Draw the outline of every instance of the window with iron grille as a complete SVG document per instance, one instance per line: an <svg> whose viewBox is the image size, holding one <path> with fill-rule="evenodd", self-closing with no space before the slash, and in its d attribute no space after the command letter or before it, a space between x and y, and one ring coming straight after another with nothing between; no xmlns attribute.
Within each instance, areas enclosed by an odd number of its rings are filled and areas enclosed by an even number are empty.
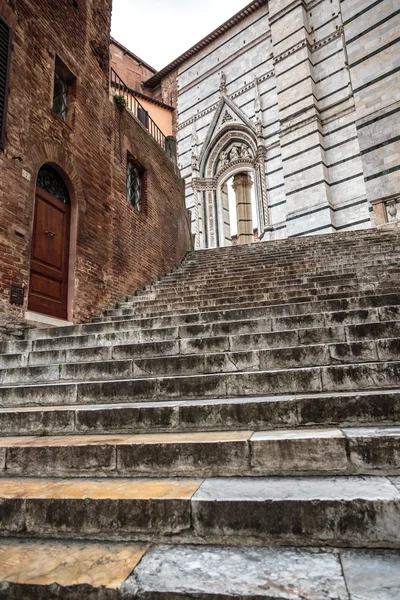
<svg viewBox="0 0 400 600"><path fill-rule="evenodd" d="M11 46L12 32L11 28L5 20L0 15L0 148L3 149L5 142L7 108L9 86L10 60L11 54Z"/></svg>
<svg viewBox="0 0 400 600"><path fill-rule="evenodd" d="M57 56L55 60L54 82L53 95L53 112L59 116L63 121L71 125L71 109L75 93L75 88L76 78L59 57Z"/></svg>
<svg viewBox="0 0 400 600"><path fill-rule="evenodd" d="M127 199L129 204L139 211L141 211L143 206L144 192L144 170L141 165L132 159L128 159L127 168Z"/></svg>
<svg viewBox="0 0 400 600"><path fill-rule="evenodd" d="M56 71L55 73L54 83L53 104L53 111L67 123L68 107L68 85Z"/></svg>

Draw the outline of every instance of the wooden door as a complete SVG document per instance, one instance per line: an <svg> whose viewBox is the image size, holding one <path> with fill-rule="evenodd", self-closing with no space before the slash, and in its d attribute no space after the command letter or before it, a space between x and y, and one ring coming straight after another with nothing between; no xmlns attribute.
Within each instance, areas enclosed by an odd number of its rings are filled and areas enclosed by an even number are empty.
<svg viewBox="0 0 400 600"><path fill-rule="evenodd" d="M36 196L30 270L30 283L28 305L28 309L46 315L67 320L68 278L70 226L70 206L61 202L42 189L37 187Z"/></svg>

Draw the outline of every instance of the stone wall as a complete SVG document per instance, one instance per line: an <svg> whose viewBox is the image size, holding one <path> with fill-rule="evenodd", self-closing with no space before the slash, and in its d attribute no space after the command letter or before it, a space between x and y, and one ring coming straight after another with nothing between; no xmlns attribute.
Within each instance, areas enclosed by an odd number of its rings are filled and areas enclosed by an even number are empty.
<svg viewBox="0 0 400 600"><path fill-rule="evenodd" d="M180 65L177 76L178 88L178 138L179 160L186 187L186 202L192 212L193 230L203 236L201 245L206 245L203 219L210 218L204 204L206 196L201 190L214 186L213 182L198 183L205 175L192 159L195 139L195 153L200 162L226 130L247 130L255 139L258 120L262 129L257 141L265 156L265 180L268 196L269 224L260 234L265 239L367 228L374 224L372 204L385 197L392 198L400 194L399 165L400 143L396 134L400 105L398 34L399 18L394 1L350 0L269 0L255 12L242 20ZM225 122L217 121L223 95L219 86L223 73L226 78L226 96L232 103L231 119ZM218 214L212 214L211 223L218 222Z"/></svg>
<svg viewBox="0 0 400 600"><path fill-rule="evenodd" d="M36 178L39 168L48 161L63 172L71 194L72 225L77 242L71 236L70 261L70 320L83 321L100 312L105 306L145 285L171 269L179 262L191 244L181 178L176 175L173 164L143 126L127 112L120 113L109 94L109 39L111 0L79 1L76 7L68 0L50 4L47 0L0 0L0 13L13 28L13 48L11 62L10 92L5 151L0 153L0 310L14 315L17 320L23 320L27 304L32 227ZM71 119L68 125L52 112L52 96L55 58L57 54L76 77ZM126 202L126 165L128 152L146 168L146 197L143 210L139 213ZM24 307L10 306L9 301L11 283L26 287Z"/></svg>
<svg viewBox="0 0 400 600"><path fill-rule="evenodd" d="M342 3L342 10L347 52L355 103L355 119L368 198L374 205L379 223L387 217L380 209L382 205L395 201L400 196L400 139L399 135L400 101L400 68L399 35L400 25L399 6L397 0L386 0L379 2L360 0L353 2L347 0Z"/></svg>

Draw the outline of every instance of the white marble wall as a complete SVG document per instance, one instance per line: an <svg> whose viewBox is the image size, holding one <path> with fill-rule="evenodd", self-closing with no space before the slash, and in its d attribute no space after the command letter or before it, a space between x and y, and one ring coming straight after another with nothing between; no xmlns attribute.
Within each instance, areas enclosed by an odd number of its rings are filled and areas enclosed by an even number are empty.
<svg viewBox="0 0 400 600"><path fill-rule="evenodd" d="M258 84L261 105L262 141L266 158L265 166L271 227L264 235L269 239L371 227L371 201L400 193L400 139L395 139L400 112L400 55L397 40L400 34L397 0L315 0L307 4L302 0L271 0L266 5L227 32L181 66L178 77L178 143L179 163L186 183L187 205L202 229L202 193L195 194L192 185L192 161L193 121L197 132L196 154L200 156L221 99L220 84L222 71L226 75L227 95L247 119L256 122L255 78ZM195 208L196 196L200 206Z"/></svg>

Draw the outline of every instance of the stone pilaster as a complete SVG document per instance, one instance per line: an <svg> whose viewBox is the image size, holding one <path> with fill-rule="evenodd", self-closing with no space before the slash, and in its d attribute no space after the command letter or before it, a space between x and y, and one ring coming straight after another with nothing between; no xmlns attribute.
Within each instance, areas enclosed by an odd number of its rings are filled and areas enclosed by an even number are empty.
<svg viewBox="0 0 400 600"><path fill-rule="evenodd" d="M333 232L329 179L319 113L312 56L306 5L303 0L271 0L269 4L271 33L274 51L274 64L277 87L280 123L280 139L284 172L285 192L287 203L287 229L288 237L321 231L325 233Z"/></svg>

